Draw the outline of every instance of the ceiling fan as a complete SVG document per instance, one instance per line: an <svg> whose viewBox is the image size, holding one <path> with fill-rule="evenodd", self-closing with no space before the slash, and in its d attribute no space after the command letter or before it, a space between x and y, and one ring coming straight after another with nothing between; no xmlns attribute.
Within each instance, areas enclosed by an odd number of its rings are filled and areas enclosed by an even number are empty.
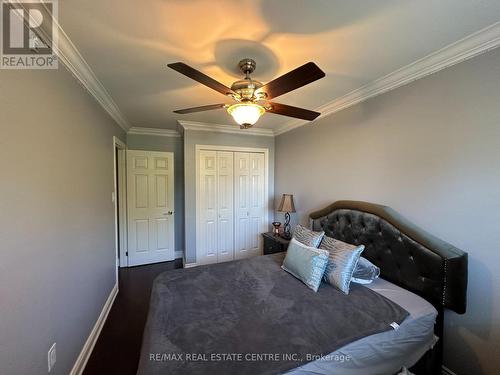
<svg viewBox="0 0 500 375"><path fill-rule="evenodd" d="M250 74L254 72L257 64L254 60L247 58L240 61L238 65L245 77L241 80L235 81L230 88L199 71L181 62L172 63L167 66L188 77L233 99L237 103L229 104L214 104L173 111L177 113L184 114L225 108L242 129L251 128L265 112L311 121L321 114L318 112L274 102L269 100L308 84L324 77L325 73L313 62L309 62L265 84L251 78Z"/></svg>

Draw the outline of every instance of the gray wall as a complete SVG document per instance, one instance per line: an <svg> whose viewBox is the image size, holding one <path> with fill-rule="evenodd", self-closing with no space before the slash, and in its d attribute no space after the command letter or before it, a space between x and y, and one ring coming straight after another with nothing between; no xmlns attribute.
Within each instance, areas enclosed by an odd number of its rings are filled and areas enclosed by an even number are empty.
<svg viewBox="0 0 500 375"><path fill-rule="evenodd" d="M500 48L408 85L362 103L278 137L276 141L276 202L281 192L295 193L299 221L306 223L307 214L336 200L349 199L369 201L389 205L420 226L441 238L469 252L470 259L468 299L468 313L462 316L449 312L446 316L445 347L445 365L458 374L495 374L500 366L500 91Z"/></svg>
<svg viewBox="0 0 500 375"><path fill-rule="evenodd" d="M212 145L242 147L269 148L269 206L272 207L272 202L274 194L274 172L275 144L274 137L219 133L203 131L185 130L184 135L185 175L185 221L186 229L185 246L186 252L185 257L186 263L191 263L196 262L196 235L195 231L196 225L196 157L195 148L197 144L204 145ZM270 214L270 222L273 218L272 212Z"/></svg>
<svg viewBox="0 0 500 375"><path fill-rule="evenodd" d="M184 251L184 175L184 153L183 149L184 145L182 137L173 137L146 135L127 134L127 145L129 149L134 150L159 151L170 152L174 152L174 169L175 221L175 251Z"/></svg>
<svg viewBox="0 0 500 375"><path fill-rule="evenodd" d="M52 374L67 375L75 362L115 283L114 208L110 198L113 188L113 134L125 140L124 134L98 104L64 68L54 71L0 71L0 275L0 373L20 375L47 374L47 352L53 342L57 342L57 361Z"/></svg>

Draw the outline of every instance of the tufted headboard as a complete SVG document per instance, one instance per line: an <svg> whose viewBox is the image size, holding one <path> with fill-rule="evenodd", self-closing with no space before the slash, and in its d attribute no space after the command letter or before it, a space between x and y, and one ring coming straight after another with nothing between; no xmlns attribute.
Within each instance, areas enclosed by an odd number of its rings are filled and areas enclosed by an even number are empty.
<svg viewBox="0 0 500 375"><path fill-rule="evenodd" d="M363 256L379 267L383 278L419 295L438 307L450 309L458 313L466 313L467 267L467 254L454 246L439 239L413 224L388 207L360 201L338 201L325 208L310 214L311 226L313 230L324 230L326 235L348 243L365 245Z"/></svg>

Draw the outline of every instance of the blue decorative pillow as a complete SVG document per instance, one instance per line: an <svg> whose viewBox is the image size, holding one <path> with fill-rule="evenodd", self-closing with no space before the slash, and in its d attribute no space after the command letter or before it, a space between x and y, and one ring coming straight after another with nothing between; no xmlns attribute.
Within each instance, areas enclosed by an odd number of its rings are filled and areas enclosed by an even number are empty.
<svg viewBox="0 0 500 375"><path fill-rule="evenodd" d="M313 290L317 292L328 262L328 251L322 250L312 247L306 246L295 239L293 237L288 247L287 253L282 266L282 269L288 272L300 280Z"/></svg>
<svg viewBox="0 0 500 375"><path fill-rule="evenodd" d="M360 257L358 263L354 272L353 273L351 281L356 283L363 284L370 284L374 280L379 277L380 273L380 268L376 266L369 261L365 257Z"/></svg>
<svg viewBox="0 0 500 375"><path fill-rule="evenodd" d="M359 260L361 254L364 249L364 245L357 246L351 245L335 239L325 236L321 242L320 249L328 250L329 254L328 264L324 276L325 281L326 281L346 294L349 294L349 288L352 276Z"/></svg>
<svg viewBox="0 0 500 375"><path fill-rule="evenodd" d="M293 237L298 241L307 246L315 247L317 248L321 242L322 239L325 233L324 231L318 232L313 231L298 224L293 231Z"/></svg>

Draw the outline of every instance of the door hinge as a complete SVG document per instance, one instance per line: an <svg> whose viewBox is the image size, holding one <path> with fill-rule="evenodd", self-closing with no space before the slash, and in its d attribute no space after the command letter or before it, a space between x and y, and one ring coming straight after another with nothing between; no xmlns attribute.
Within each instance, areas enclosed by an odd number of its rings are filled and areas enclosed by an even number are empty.
<svg viewBox="0 0 500 375"><path fill-rule="evenodd" d="M126 250L125 255L128 256L128 251L127 252Z"/></svg>

